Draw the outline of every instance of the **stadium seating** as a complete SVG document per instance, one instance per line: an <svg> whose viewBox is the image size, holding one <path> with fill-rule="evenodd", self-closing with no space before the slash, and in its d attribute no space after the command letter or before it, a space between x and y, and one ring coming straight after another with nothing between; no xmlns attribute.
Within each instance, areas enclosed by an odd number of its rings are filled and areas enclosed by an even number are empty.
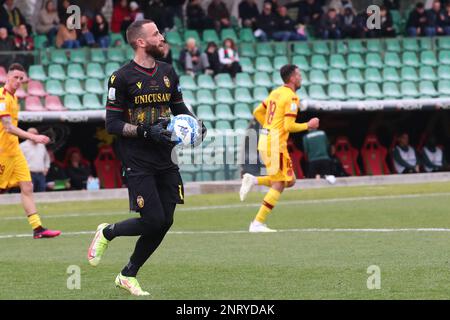
<svg viewBox="0 0 450 320"><path fill-rule="evenodd" d="M345 171L350 175L355 175L359 176L361 173L357 162L358 152L355 148L352 147L347 137L341 136L337 137L335 145L336 151L336 156L340 161Z"/></svg>
<svg viewBox="0 0 450 320"><path fill-rule="evenodd" d="M105 189L112 188L118 188L122 186L121 171L121 166L120 161L118 161L113 150L111 146L104 146L99 149L97 157L94 161L94 165L96 170L97 175L100 181L100 186Z"/></svg>
<svg viewBox="0 0 450 320"><path fill-rule="evenodd" d="M361 149L361 155L363 162L364 171L366 175L380 175L389 174L390 172L386 162L387 149L380 144L377 137L373 134L369 134L366 138Z"/></svg>

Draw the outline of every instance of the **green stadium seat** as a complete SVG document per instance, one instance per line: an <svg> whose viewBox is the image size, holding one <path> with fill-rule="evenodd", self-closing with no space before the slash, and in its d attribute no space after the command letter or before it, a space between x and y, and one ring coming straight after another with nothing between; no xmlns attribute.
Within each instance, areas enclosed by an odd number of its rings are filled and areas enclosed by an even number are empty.
<svg viewBox="0 0 450 320"><path fill-rule="evenodd" d="M337 84L330 84L328 87L328 95L331 100L344 100L347 98L342 86L343 85Z"/></svg>
<svg viewBox="0 0 450 320"><path fill-rule="evenodd" d="M104 79L106 76L102 68L101 64L97 63L88 63L86 69L87 73L87 77L91 78Z"/></svg>
<svg viewBox="0 0 450 320"><path fill-rule="evenodd" d="M230 122L231 121L223 120L217 120L215 124L215 129L218 130L231 130L232 128Z"/></svg>
<svg viewBox="0 0 450 320"><path fill-rule="evenodd" d="M242 57L241 59L240 57L240 62L242 69L243 72L248 73L254 73L255 71L255 69L253 63L250 58L248 58Z"/></svg>
<svg viewBox="0 0 450 320"><path fill-rule="evenodd" d="M33 79L34 80L44 81L48 78L42 65L32 65L29 67L28 74L29 78Z"/></svg>
<svg viewBox="0 0 450 320"><path fill-rule="evenodd" d="M419 76L421 80L427 80L434 81L438 79L435 72L433 68L429 66L421 66L419 70ZM449 75L450 77L450 74Z"/></svg>
<svg viewBox="0 0 450 320"><path fill-rule="evenodd" d="M70 94L68 94L64 96L64 107L68 109L70 111L79 111L84 109L82 104L81 103L78 95Z"/></svg>
<svg viewBox="0 0 450 320"><path fill-rule="evenodd" d="M450 80L450 66L449 66L443 65L445 66L439 66L437 71L439 79L444 80Z"/></svg>
<svg viewBox="0 0 450 320"><path fill-rule="evenodd" d="M338 54L347 55L349 52L348 47L345 41L337 41L336 44L336 53Z"/></svg>
<svg viewBox="0 0 450 320"><path fill-rule="evenodd" d="M189 75L181 75L179 78L180 85L183 90L196 90L197 88L197 86L193 77Z"/></svg>
<svg viewBox="0 0 450 320"><path fill-rule="evenodd" d="M273 67L271 62L269 58L267 57L257 57L255 62L255 66L257 71L267 72L271 72L273 71Z"/></svg>
<svg viewBox="0 0 450 320"><path fill-rule="evenodd" d="M351 83L346 85L346 90L347 98L350 100L364 100L365 98L365 96L361 89L360 85L357 83Z"/></svg>
<svg viewBox="0 0 450 320"><path fill-rule="evenodd" d="M170 31L165 33L165 40L172 46L183 46L184 44L184 42L180 35L178 31Z"/></svg>
<svg viewBox="0 0 450 320"><path fill-rule="evenodd" d="M345 84L347 82L342 70L336 69L330 69L328 73L328 79L329 83L341 84Z"/></svg>
<svg viewBox="0 0 450 320"><path fill-rule="evenodd" d="M253 97L254 101L260 102L264 100L268 97L269 93L269 91L264 87L255 87L253 91Z"/></svg>
<svg viewBox="0 0 450 320"><path fill-rule="evenodd" d="M241 42L256 42L256 40L253 34L253 33L252 29L248 28L241 28L239 31L239 38Z"/></svg>
<svg viewBox="0 0 450 320"><path fill-rule="evenodd" d="M225 39L229 38L231 39L236 43L240 42L239 41L239 39L234 29L230 28L225 28L220 30L220 36L222 43Z"/></svg>
<svg viewBox="0 0 450 320"><path fill-rule="evenodd" d="M87 57L86 50L82 49L77 49L79 50L73 50L69 51L70 53L70 62L73 63L85 64L87 61Z"/></svg>
<svg viewBox="0 0 450 320"><path fill-rule="evenodd" d="M123 50L119 48L109 48L111 49L107 50L107 61L117 62L120 63L126 60Z"/></svg>
<svg viewBox="0 0 450 320"><path fill-rule="evenodd" d="M217 87L222 88L226 88L231 89L235 87L234 83L229 73L220 73L215 76L215 82Z"/></svg>
<svg viewBox="0 0 450 320"><path fill-rule="evenodd" d="M298 55L309 56L311 55L311 51L308 43L306 42L295 42L293 46L293 54Z"/></svg>
<svg viewBox="0 0 450 320"><path fill-rule="evenodd" d="M313 52L320 55L329 55L330 53L330 49L327 41L314 41L313 44Z"/></svg>
<svg viewBox="0 0 450 320"><path fill-rule="evenodd" d="M425 50L427 51L422 51L420 55L420 59L421 65L429 66L433 66L432 67L439 65L438 64L435 53L434 52L430 50Z"/></svg>
<svg viewBox="0 0 450 320"><path fill-rule="evenodd" d="M124 46L126 43L121 33L110 33L111 45L112 46L116 46L116 43L119 42L121 43L121 46Z"/></svg>
<svg viewBox="0 0 450 320"><path fill-rule="evenodd" d="M203 36L202 38L204 43L213 42L217 44L220 43L220 40L216 30L212 29L207 29L203 31Z"/></svg>
<svg viewBox="0 0 450 320"><path fill-rule="evenodd" d="M310 66L305 56L294 56L292 60L292 63L297 66L300 70L304 71L308 71L310 70Z"/></svg>
<svg viewBox="0 0 450 320"><path fill-rule="evenodd" d="M363 60L361 55L359 54L352 53L347 56L347 63L350 68L356 68L360 69L365 67L365 64Z"/></svg>
<svg viewBox="0 0 450 320"><path fill-rule="evenodd" d="M249 88L253 87L253 82L249 74L247 73L242 72L236 74L235 83L236 81L236 87Z"/></svg>
<svg viewBox="0 0 450 320"><path fill-rule="evenodd" d="M381 41L378 39L370 39L372 40L367 40L366 46L367 44L367 50L368 52L372 52L379 53L383 51Z"/></svg>
<svg viewBox="0 0 450 320"><path fill-rule="evenodd" d="M199 104L207 104L211 105L215 104L215 100L210 90L206 89L199 89L196 93L196 100L198 103Z"/></svg>
<svg viewBox="0 0 450 320"><path fill-rule="evenodd" d="M235 90L235 94L234 99L236 102L249 103L253 103L254 101L254 100L248 88L238 88Z"/></svg>
<svg viewBox="0 0 450 320"><path fill-rule="evenodd" d="M450 80L440 80L438 83L438 91L441 96L445 96L449 97L450 95Z"/></svg>
<svg viewBox="0 0 450 320"><path fill-rule="evenodd" d="M413 81L405 81L400 84L400 90L403 97L404 98L414 98L420 95L415 84Z"/></svg>
<svg viewBox="0 0 450 320"><path fill-rule="evenodd" d="M183 99L189 106L193 106L197 104L197 101L193 92L189 90L184 90L183 93Z"/></svg>
<svg viewBox="0 0 450 320"><path fill-rule="evenodd" d="M43 49L47 47L49 45L48 43L48 39L46 35L37 35L33 37L34 43L34 48L40 50L38 49ZM52 45L51 43L50 45Z"/></svg>
<svg viewBox="0 0 450 320"><path fill-rule="evenodd" d="M283 81L279 72L280 71L274 71L272 74L272 82L274 85L275 86L279 86L283 85Z"/></svg>
<svg viewBox="0 0 450 320"><path fill-rule="evenodd" d="M381 91L379 86L377 83L369 82L367 83L365 83L364 88L366 99L373 100L381 100L384 96Z"/></svg>
<svg viewBox="0 0 450 320"><path fill-rule="evenodd" d="M404 52L402 55L403 66L408 66L417 67L419 66L419 62L417 56L415 52L407 51L409 52Z"/></svg>
<svg viewBox="0 0 450 320"><path fill-rule="evenodd" d="M235 102L230 90L225 88L221 88L216 90L215 99L217 103L232 104Z"/></svg>
<svg viewBox="0 0 450 320"><path fill-rule="evenodd" d="M374 68L366 68L364 74L365 81L370 82L380 83L383 82L383 79L379 70L380 69Z"/></svg>
<svg viewBox="0 0 450 320"><path fill-rule="evenodd" d="M197 117L203 121L215 121L217 118L214 113L212 107L209 105L198 105L196 113Z"/></svg>
<svg viewBox="0 0 450 320"><path fill-rule="evenodd" d="M438 46L440 50L450 50L450 36L449 36L438 37L437 42Z"/></svg>
<svg viewBox="0 0 450 320"><path fill-rule="evenodd" d="M364 80L359 69L351 68L346 71L346 76L347 82L354 83L363 83L364 81Z"/></svg>
<svg viewBox="0 0 450 320"><path fill-rule="evenodd" d="M120 64L116 62L107 62L105 66L105 76L109 78L112 74L114 72L120 68Z"/></svg>
<svg viewBox="0 0 450 320"><path fill-rule="evenodd" d="M383 66L382 58L381 57L379 53L375 53L371 52L366 55L366 66L369 67L378 68L382 68Z"/></svg>
<svg viewBox="0 0 450 320"><path fill-rule="evenodd" d="M392 82L385 82L382 84L382 88L383 94L384 95L386 99L397 99L401 97L401 96L400 92L396 83Z"/></svg>
<svg viewBox="0 0 450 320"><path fill-rule="evenodd" d="M212 90L216 88L216 85L213 79L210 75L203 74L198 76L197 81L198 87L195 89L208 89Z"/></svg>
<svg viewBox="0 0 450 320"><path fill-rule="evenodd" d="M282 68L281 67L289 63L288 58L285 56L276 56L274 59L274 69L278 70Z"/></svg>
<svg viewBox="0 0 450 320"><path fill-rule="evenodd" d="M386 67L390 67L399 68L402 66L402 63L397 53L395 52L386 52L385 56L384 57L384 63Z"/></svg>
<svg viewBox="0 0 450 320"><path fill-rule="evenodd" d="M45 66L50 64L50 62L47 52L48 51L42 50L39 53L39 64L44 65L45 65Z"/></svg>
<svg viewBox="0 0 450 320"><path fill-rule="evenodd" d="M396 39L386 39L385 43L386 45L386 51L390 52L394 52L398 53L402 51L400 43L400 40Z"/></svg>
<svg viewBox="0 0 450 320"><path fill-rule="evenodd" d="M326 59L325 56L321 55L313 55L311 59L311 65L313 69L326 70L328 69L328 64Z"/></svg>
<svg viewBox="0 0 450 320"><path fill-rule="evenodd" d="M86 78L86 74L85 74L83 66L80 64L69 64L67 70L67 74L68 78L83 80Z"/></svg>
<svg viewBox="0 0 450 320"><path fill-rule="evenodd" d="M103 109L103 105L100 102L97 95L96 94L88 93L86 94L84 94L82 99L83 107L86 109L94 109L98 110Z"/></svg>
<svg viewBox="0 0 450 320"><path fill-rule="evenodd" d="M240 46L240 56L243 57L255 58L256 56L256 54L255 49L253 43L242 43Z"/></svg>
<svg viewBox="0 0 450 320"><path fill-rule="evenodd" d="M53 64L48 66L48 72L49 78L59 80L64 80L67 78L66 73L62 65L60 64Z"/></svg>
<svg viewBox="0 0 450 320"><path fill-rule="evenodd" d="M431 38L429 37L424 37L419 40L420 48L422 51L427 50L433 50L433 43Z"/></svg>
<svg viewBox="0 0 450 320"><path fill-rule="evenodd" d="M217 104L215 108L215 114L217 118L217 119L226 120L233 120L234 118L234 116L228 104Z"/></svg>
<svg viewBox="0 0 450 320"><path fill-rule="evenodd" d="M124 53L125 60L123 61L128 62L134 58L134 51L132 47L130 46L126 46L124 50L125 50L125 55ZM172 47L171 50L176 50L176 47Z"/></svg>
<svg viewBox="0 0 450 320"><path fill-rule="evenodd" d="M288 54L288 48L289 44L287 45L283 42L279 42L274 46L274 50L275 56L287 56Z"/></svg>
<svg viewBox="0 0 450 320"><path fill-rule="evenodd" d="M55 49L50 52L50 59L53 64L67 64L68 62L68 61L65 50L61 49Z"/></svg>
<svg viewBox="0 0 450 320"><path fill-rule="evenodd" d="M90 52L91 56L90 61L93 62L101 63L105 63L105 61L108 61L105 56L103 49L91 49Z"/></svg>
<svg viewBox="0 0 450 320"><path fill-rule="evenodd" d="M264 42L260 43L257 43L256 48L256 56L260 57L263 56L271 57L274 56L274 52L272 47L270 43ZM277 45L278 47L278 44Z"/></svg>
<svg viewBox="0 0 450 320"><path fill-rule="evenodd" d="M340 69L346 69L347 67L347 65L343 56L344 55L338 54L332 54L330 57L330 66L331 68Z"/></svg>
<svg viewBox="0 0 450 320"><path fill-rule="evenodd" d="M419 47L417 40L414 38L404 38L403 41L403 50L406 51L419 51L420 48Z"/></svg>
<svg viewBox="0 0 450 320"><path fill-rule="evenodd" d="M101 94L104 92L104 88L101 83L99 79L91 78L90 78L86 80L85 85L85 91L89 93L100 94Z"/></svg>
<svg viewBox="0 0 450 320"><path fill-rule="evenodd" d="M328 98L328 97L323 88L321 85L311 85L309 88L309 97L314 100L327 100Z"/></svg>
<svg viewBox="0 0 450 320"><path fill-rule="evenodd" d="M59 80L55 80L51 79L52 80L47 80L45 86L45 90L48 94L52 95L61 96L65 94L65 92L61 83Z"/></svg>
<svg viewBox="0 0 450 320"><path fill-rule="evenodd" d="M450 50L443 50L439 52L439 62L446 65L450 65Z"/></svg>
<svg viewBox="0 0 450 320"><path fill-rule="evenodd" d="M82 86L79 80L75 79L67 79L65 82L65 92L68 94L81 95L85 93L85 90L83 90ZM100 93L103 93L103 86L100 85L100 82L99 85L99 89Z"/></svg>
<svg viewBox="0 0 450 320"><path fill-rule="evenodd" d="M317 84L324 85L328 84L328 81L323 71L321 70L312 70L309 74L309 82L312 84Z"/></svg>
<svg viewBox="0 0 450 320"><path fill-rule="evenodd" d="M305 99L309 99L309 97L306 89L303 85L301 88L297 90L296 94L299 96L300 100L301 101Z"/></svg>
<svg viewBox="0 0 450 320"><path fill-rule="evenodd" d="M383 79L384 81L393 82L399 82L400 80L400 78L396 69L396 68L391 67L387 67L385 68L384 68L382 73L383 75Z"/></svg>
<svg viewBox="0 0 450 320"><path fill-rule="evenodd" d="M301 72L302 80L302 85L306 85L306 86L310 84L309 78L309 74L306 72Z"/></svg>
<svg viewBox="0 0 450 320"><path fill-rule="evenodd" d="M198 32L199 31L188 29L184 31L184 42L185 42L190 38L194 38L196 41L197 46L200 46L201 42L201 39Z"/></svg>
<svg viewBox="0 0 450 320"><path fill-rule="evenodd" d="M363 54L366 50L366 49L363 44L362 40L349 40L348 43L348 52L350 53L354 53Z"/></svg>
<svg viewBox="0 0 450 320"><path fill-rule="evenodd" d="M235 119L233 123L233 128L235 131L239 131L243 133L247 130L248 126L248 120L240 119Z"/></svg>
<svg viewBox="0 0 450 320"><path fill-rule="evenodd" d="M419 79L415 68L411 67L405 67L401 68L401 76L403 81L416 81Z"/></svg>
<svg viewBox="0 0 450 320"><path fill-rule="evenodd" d="M249 120L253 119L253 116L248 105L245 103L236 103L234 106L234 114L236 118L240 119L244 119Z"/></svg>
<svg viewBox="0 0 450 320"><path fill-rule="evenodd" d="M426 81L420 81L419 86L419 91L421 95L430 96L434 97L438 95L438 93L432 81L424 80Z"/></svg>
<svg viewBox="0 0 450 320"><path fill-rule="evenodd" d="M255 86L272 87L273 85L273 84L268 73L264 72L256 72L254 76L254 82Z"/></svg>

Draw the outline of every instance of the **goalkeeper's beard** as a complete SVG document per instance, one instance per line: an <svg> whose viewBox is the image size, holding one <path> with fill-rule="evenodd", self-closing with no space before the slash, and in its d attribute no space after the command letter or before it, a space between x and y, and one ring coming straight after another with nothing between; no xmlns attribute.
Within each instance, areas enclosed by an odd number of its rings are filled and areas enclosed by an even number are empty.
<svg viewBox="0 0 450 320"><path fill-rule="evenodd" d="M155 59L159 59L163 57L164 55L164 48L159 46L157 46L147 43L145 50L146 54L154 58Z"/></svg>

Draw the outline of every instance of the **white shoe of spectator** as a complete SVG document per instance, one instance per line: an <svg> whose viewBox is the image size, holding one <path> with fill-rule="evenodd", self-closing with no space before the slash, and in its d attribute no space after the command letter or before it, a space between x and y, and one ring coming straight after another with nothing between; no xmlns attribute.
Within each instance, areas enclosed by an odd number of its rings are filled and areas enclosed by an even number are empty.
<svg viewBox="0 0 450 320"><path fill-rule="evenodd" d="M328 183L333 184L337 183L336 182L336 177L333 175L325 175L325 179Z"/></svg>

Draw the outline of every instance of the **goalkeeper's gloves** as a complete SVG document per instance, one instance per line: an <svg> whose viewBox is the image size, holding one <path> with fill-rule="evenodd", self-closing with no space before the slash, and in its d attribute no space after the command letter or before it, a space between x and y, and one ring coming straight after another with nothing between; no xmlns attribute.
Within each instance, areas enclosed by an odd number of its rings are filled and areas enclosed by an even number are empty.
<svg viewBox="0 0 450 320"><path fill-rule="evenodd" d="M138 137L148 140L167 145L172 145L175 143L171 140L172 132L165 129L170 120L164 120L152 125L138 125L137 130Z"/></svg>

